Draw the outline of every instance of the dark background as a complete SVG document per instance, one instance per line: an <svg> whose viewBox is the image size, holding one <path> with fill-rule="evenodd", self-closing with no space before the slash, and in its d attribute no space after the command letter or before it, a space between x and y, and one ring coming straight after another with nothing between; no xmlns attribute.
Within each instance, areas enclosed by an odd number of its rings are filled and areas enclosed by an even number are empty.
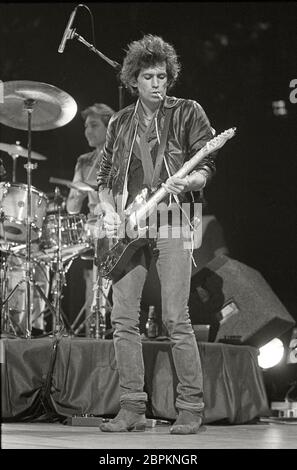
<svg viewBox="0 0 297 470"><path fill-rule="evenodd" d="M258 270L268 282L293 317L297 320L296 269L296 247L297 105L290 102L290 81L297 78L297 7L295 2L236 3L228 2L208 2L92 3L86 4L94 15L97 50L121 64L127 43L140 38L145 33L158 34L175 46L183 66L181 77L171 94L197 100L205 109L213 126L218 133L232 126L237 126L238 134L221 149L217 162L217 174L205 193L211 208L223 226L232 257ZM118 83L115 71L111 66L76 40L68 41L63 55L57 52L67 21L76 3L1 3L0 8L0 68L2 81L29 80L48 83L68 92L77 102L79 112L70 123L59 129L32 133L32 149L48 157L46 162L40 162L32 177L32 185L45 192L53 191L54 185L49 183L50 176L72 179L76 158L88 149L84 136L80 111L94 102L105 102L117 111L119 106ZM77 32L93 44L90 15L85 8L79 8L74 24ZM0 125L0 142L12 143L19 139L22 146L27 147L27 132ZM25 160L18 158L17 181L26 183ZM274 114L273 102L283 99L285 115ZM1 152L1 157L10 175L12 164L10 156ZM124 105L131 103L129 95L125 93Z"/></svg>

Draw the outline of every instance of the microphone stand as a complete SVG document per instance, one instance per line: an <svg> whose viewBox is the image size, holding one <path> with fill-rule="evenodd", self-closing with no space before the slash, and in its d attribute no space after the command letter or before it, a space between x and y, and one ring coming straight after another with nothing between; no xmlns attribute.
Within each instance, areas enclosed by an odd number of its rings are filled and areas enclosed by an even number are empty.
<svg viewBox="0 0 297 470"><path fill-rule="evenodd" d="M121 69L121 65L117 62L110 59L101 52L95 48L95 46L90 43L83 38L83 37L78 34L77 34L75 29L73 29L69 37L69 39L76 39L83 44L90 50L103 59L117 71L118 73ZM118 86L119 102L119 109L122 109L124 105L124 91L123 86L120 82Z"/></svg>
<svg viewBox="0 0 297 470"><path fill-rule="evenodd" d="M103 338L107 334L106 327L106 310L103 314L101 307L106 308L108 301L107 297L103 291L102 284L102 279L100 279L99 274L96 280L95 297L95 304L92 309L93 310L90 316L95 313L95 339ZM114 68L117 73L119 73L121 69L121 65L117 62L112 60L95 48L96 47L84 39L81 35L77 34L75 28L71 30L68 40L69 39L76 39L101 58ZM119 111L124 107L124 88L117 76L119 82L118 89L118 95ZM81 328L87 319L73 332L77 335ZM77 318L71 326L71 330L74 330L74 324L76 324L78 319ZM104 297L107 302L101 302Z"/></svg>

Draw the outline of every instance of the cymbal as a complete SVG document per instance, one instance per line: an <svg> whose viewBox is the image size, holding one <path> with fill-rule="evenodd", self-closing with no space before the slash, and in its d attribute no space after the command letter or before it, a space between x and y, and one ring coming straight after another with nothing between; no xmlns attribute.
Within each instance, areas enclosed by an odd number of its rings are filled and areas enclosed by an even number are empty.
<svg viewBox="0 0 297 470"><path fill-rule="evenodd" d="M28 130L28 114L26 109L25 102L28 98L34 100L31 124L31 131L40 131L54 129L65 125L73 119L77 111L77 105L74 99L67 93L52 85L40 82L28 81L10 81L3 83L3 102L0 102L0 122L10 127L23 130Z"/></svg>
<svg viewBox="0 0 297 470"><path fill-rule="evenodd" d="M0 150L1 150L7 153L12 156L15 156L28 157L28 149L24 148L17 144L14 144L0 143ZM31 159L38 160L45 160L48 158L34 151L31 151Z"/></svg>
<svg viewBox="0 0 297 470"><path fill-rule="evenodd" d="M97 189L97 186L86 182L81 181L73 182L65 179L50 177L49 181L50 183L54 183L64 185L70 188L72 188L80 191L87 192L93 191Z"/></svg>

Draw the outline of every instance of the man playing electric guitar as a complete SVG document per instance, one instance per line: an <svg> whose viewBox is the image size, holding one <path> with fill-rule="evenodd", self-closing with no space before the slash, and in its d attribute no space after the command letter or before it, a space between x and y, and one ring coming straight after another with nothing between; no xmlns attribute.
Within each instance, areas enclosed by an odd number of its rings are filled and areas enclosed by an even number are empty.
<svg viewBox="0 0 297 470"><path fill-rule="evenodd" d="M169 196L165 199L167 205L175 203L178 211L184 202L193 203L198 201L197 197L215 171L214 154L207 155L190 174L184 177L172 176L213 137L213 131L202 107L195 101L167 96L167 92L175 83L181 69L174 48L158 36L145 35L142 39L129 44L121 72L121 81L138 98L136 103L121 110L113 116L108 127L102 160L97 177L99 197L105 211L103 221L106 237L114 237L121 222L120 213L124 211L144 187L153 188L164 187ZM200 358L187 307L191 281L191 249L190 245L192 226L186 216L174 217L169 206L167 221L161 214L155 241L157 256L156 264L161 283L162 307L162 318L172 342L172 354L178 379L176 405L177 417L169 431L174 434L186 434L197 433L203 421L203 381ZM144 391L144 370L141 339L138 326L142 291L150 262L151 251L147 243L136 250L119 277L113 280L113 307L111 318L114 329L114 343L120 383L120 411L114 419L100 426L101 431L112 432L144 430L147 395Z"/></svg>

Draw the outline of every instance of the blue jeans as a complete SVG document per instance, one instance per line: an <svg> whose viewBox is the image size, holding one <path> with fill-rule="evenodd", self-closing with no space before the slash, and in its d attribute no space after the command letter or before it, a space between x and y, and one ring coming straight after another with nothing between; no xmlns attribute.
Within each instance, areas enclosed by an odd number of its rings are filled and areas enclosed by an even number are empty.
<svg viewBox="0 0 297 470"><path fill-rule="evenodd" d="M162 232L158 234L156 245L158 252L156 263L161 285L162 307L162 319L173 345L172 350L173 359L178 380L177 391L176 408L199 412L204 409L203 396L203 381L200 357L188 310L188 301L190 289L191 273L191 253L189 243L189 231L186 227L182 237L174 238L173 229L169 227L169 236L163 236ZM141 339L139 329L139 316L142 291L146 278L149 265L147 254L143 248L136 252L126 273L122 278L113 284L113 308L111 316L112 323L114 328L114 343L120 383L121 407L132 402L135 408L139 402L140 409L147 398L146 394L143 390L144 384L144 369ZM176 228L180 233L181 228Z"/></svg>

